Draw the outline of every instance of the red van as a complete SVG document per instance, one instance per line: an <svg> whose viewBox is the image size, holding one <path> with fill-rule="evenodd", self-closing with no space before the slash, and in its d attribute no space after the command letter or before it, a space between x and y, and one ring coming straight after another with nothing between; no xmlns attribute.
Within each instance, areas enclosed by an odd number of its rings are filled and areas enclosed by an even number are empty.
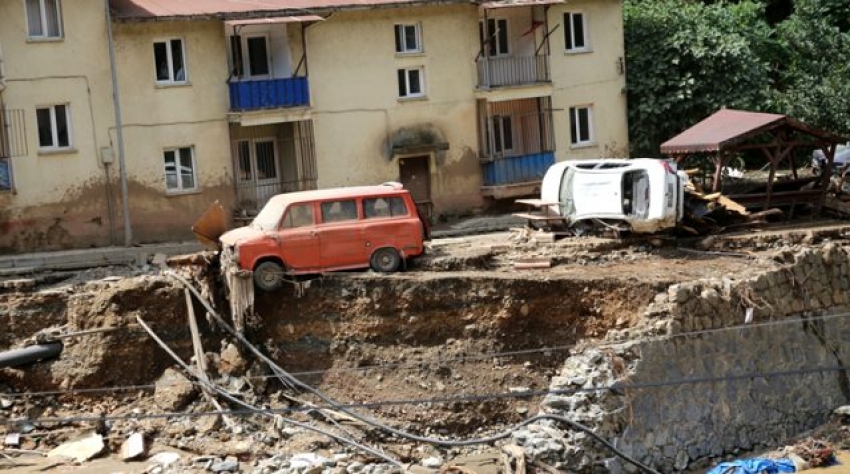
<svg viewBox="0 0 850 474"><path fill-rule="evenodd" d="M371 267L378 272L394 272L400 268L405 259L423 254L428 227L420 216L409 192L398 183L387 183L383 185L339 188L281 194L271 198L250 225L229 231L220 237L224 253L231 254L222 260L235 260L241 269L252 271L255 284L260 289L270 291L280 287L285 275L310 274L331 271Z"/></svg>

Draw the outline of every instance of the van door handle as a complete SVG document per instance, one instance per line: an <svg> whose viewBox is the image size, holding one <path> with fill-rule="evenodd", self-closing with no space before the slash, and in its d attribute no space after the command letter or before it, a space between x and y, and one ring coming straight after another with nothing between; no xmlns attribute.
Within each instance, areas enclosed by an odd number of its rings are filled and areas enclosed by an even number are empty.
<svg viewBox="0 0 850 474"><path fill-rule="evenodd" d="M318 233L314 230L310 231L310 236L311 236L315 237L317 234Z"/></svg>

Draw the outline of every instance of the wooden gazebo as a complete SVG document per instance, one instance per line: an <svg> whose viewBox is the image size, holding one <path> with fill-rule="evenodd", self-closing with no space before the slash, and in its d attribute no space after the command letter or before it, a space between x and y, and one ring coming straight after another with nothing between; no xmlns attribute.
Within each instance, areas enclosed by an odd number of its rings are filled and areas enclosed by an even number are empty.
<svg viewBox="0 0 850 474"><path fill-rule="evenodd" d="M813 128L785 115L763 113L729 109L722 109L662 144L661 152L681 163L694 154L709 155L714 166L714 173L711 186L713 192L721 191L723 169L737 153L746 150L761 150L769 166L769 172L765 193L733 197L744 206L767 208L771 205L790 204L808 202L820 205L828 186L837 145L848 141L845 137L826 131ZM794 180L798 179L798 170L792 153L797 148L822 149L827 163L812 189L773 192L777 170L784 166L790 167Z"/></svg>

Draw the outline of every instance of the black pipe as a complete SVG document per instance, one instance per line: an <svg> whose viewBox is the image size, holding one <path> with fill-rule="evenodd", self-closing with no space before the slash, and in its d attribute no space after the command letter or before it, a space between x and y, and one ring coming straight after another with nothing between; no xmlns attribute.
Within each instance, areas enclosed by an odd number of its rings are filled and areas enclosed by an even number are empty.
<svg viewBox="0 0 850 474"><path fill-rule="evenodd" d="M60 342L52 342L48 343L32 345L21 349L17 349L3 352L0 352L0 368L7 367L14 367L40 361L58 356L63 351L63 344Z"/></svg>

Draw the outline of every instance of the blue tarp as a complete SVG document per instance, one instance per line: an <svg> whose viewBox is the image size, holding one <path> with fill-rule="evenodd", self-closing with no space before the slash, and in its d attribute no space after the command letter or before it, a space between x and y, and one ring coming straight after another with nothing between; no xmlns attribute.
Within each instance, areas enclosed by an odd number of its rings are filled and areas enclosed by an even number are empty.
<svg viewBox="0 0 850 474"><path fill-rule="evenodd" d="M755 458L725 462L718 465L705 474L775 474L783 472L795 472L795 466L791 460L787 459L772 459Z"/></svg>

